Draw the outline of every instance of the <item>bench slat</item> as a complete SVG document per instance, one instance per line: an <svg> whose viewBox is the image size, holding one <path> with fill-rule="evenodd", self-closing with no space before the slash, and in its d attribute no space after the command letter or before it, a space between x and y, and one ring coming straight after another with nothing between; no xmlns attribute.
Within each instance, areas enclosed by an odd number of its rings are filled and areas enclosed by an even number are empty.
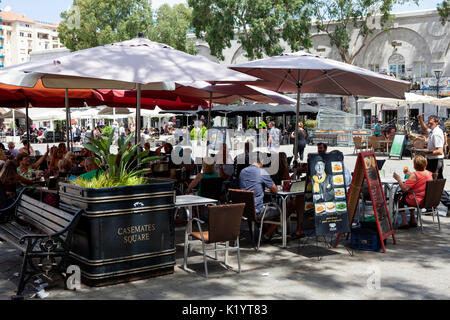
<svg viewBox="0 0 450 320"><path fill-rule="evenodd" d="M24 194L21 201L24 201L44 210L54 214L55 215L67 221L68 224L73 218L73 215L57 208L55 208L42 202L36 200Z"/></svg>
<svg viewBox="0 0 450 320"><path fill-rule="evenodd" d="M23 207L19 207L17 211L18 217L19 218L27 222L49 234L59 232L62 228L58 225L48 220L43 218L37 214Z"/></svg>
<svg viewBox="0 0 450 320"><path fill-rule="evenodd" d="M17 238L8 233L3 227L5 226L5 224L1 224L3 225L0 225L0 238L1 238L7 242L12 245L16 248L24 252L26 251L26 244L20 245Z"/></svg>
<svg viewBox="0 0 450 320"><path fill-rule="evenodd" d="M40 208L33 205L29 203L21 201L19 205L19 209L21 207L26 209L30 212L32 212L51 222L52 222L60 226L60 229L62 229L71 222L57 216L52 213Z"/></svg>
<svg viewBox="0 0 450 320"><path fill-rule="evenodd" d="M4 234L5 232L7 233L18 240L27 233L25 230L16 228L15 226L10 223L7 223L0 225L0 227Z"/></svg>

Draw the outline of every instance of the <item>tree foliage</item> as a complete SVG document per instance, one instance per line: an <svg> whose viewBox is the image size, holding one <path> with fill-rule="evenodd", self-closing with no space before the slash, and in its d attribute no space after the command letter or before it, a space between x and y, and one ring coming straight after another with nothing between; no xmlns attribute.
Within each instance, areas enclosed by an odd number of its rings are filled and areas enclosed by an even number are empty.
<svg viewBox="0 0 450 320"><path fill-rule="evenodd" d="M419 0L317 0L311 2L312 13L316 23L317 30L326 34L329 38L331 45L338 49L342 61L353 64L357 56L365 46L371 34L381 26L381 28L386 28L392 20L391 12L394 5L410 2L418 3ZM375 22L379 18L379 25ZM356 31L356 35L351 34Z"/></svg>
<svg viewBox="0 0 450 320"><path fill-rule="evenodd" d="M445 25L449 18L450 8L450 2L449 0L445 0L440 4L438 4L437 9L440 16L440 18L442 25Z"/></svg>
<svg viewBox="0 0 450 320"><path fill-rule="evenodd" d="M265 54L272 56L282 53L283 49L280 44L281 39L286 40L293 50L297 51L300 46L311 47L309 31L310 21L307 4L308 0L188 0L189 6L193 9L192 16L192 22L197 37L206 40L210 46L211 54L223 60L224 57L222 53L224 49L231 46L231 41L237 38L249 59L260 58Z"/></svg>
<svg viewBox="0 0 450 320"><path fill-rule="evenodd" d="M171 8L168 4L164 4L158 9L156 23L149 33L150 39L170 45L177 49L191 54L195 54L194 39L187 40L187 32L191 27L191 21L192 9L188 8L183 4L178 4Z"/></svg>
<svg viewBox="0 0 450 320"><path fill-rule="evenodd" d="M61 41L67 48L74 51L136 38L139 32L151 40L167 44L179 50L193 52L193 45L185 40L190 26L191 10L183 5L177 5L172 8L168 5L163 5L158 9L156 18L154 18L150 0L73 0L72 10L65 11L60 15L63 20L59 26L58 30Z"/></svg>

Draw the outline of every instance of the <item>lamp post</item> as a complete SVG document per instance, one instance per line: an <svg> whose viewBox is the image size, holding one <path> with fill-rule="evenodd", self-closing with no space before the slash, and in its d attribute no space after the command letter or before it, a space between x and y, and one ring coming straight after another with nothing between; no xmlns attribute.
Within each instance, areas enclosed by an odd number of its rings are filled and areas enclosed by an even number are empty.
<svg viewBox="0 0 450 320"><path fill-rule="evenodd" d="M439 93L440 86L440 79L442 74L442 70L436 70L434 71L437 81L436 87L437 91L437 97L439 100L440 92ZM436 106L436 112L437 116L439 116L438 112L439 112L438 106Z"/></svg>

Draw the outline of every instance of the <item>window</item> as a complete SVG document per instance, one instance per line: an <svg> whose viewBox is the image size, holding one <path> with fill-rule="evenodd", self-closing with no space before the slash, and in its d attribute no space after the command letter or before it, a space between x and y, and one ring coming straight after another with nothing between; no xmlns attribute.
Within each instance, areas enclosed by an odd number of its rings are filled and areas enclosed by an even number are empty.
<svg viewBox="0 0 450 320"><path fill-rule="evenodd" d="M379 64L369 64L369 70L373 72L378 72L376 73L380 72L380 69Z"/></svg>
<svg viewBox="0 0 450 320"><path fill-rule="evenodd" d="M32 38L32 34L30 33L28 33L28 38Z"/></svg>
<svg viewBox="0 0 450 320"><path fill-rule="evenodd" d="M394 74L396 77L400 77L405 76L405 60L403 56L399 54L393 54L389 59L388 61L390 74Z"/></svg>
<svg viewBox="0 0 450 320"><path fill-rule="evenodd" d="M30 28L30 25L28 24L26 24L25 27Z"/></svg>
<svg viewBox="0 0 450 320"><path fill-rule="evenodd" d="M24 34L24 32L20 32L20 36L22 37L26 36Z"/></svg>
<svg viewBox="0 0 450 320"><path fill-rule="evenodd" d="M427 77L426 76L426 66L425 62L421 61L422 62L414 62L413 69L413 75L414 79Z"/></svg>

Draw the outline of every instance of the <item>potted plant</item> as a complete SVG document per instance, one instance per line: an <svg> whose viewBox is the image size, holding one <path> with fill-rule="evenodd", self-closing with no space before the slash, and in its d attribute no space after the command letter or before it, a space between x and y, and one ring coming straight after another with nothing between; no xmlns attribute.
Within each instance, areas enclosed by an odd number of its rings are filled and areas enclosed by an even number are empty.
<svg viewBox="0 0 450 320"><path fill-rule="evenodd" d="M72 182L59 184L60 207L72 213L82 207L86 212L82 217L74 233L70 256L73 264L79 265L82 273L82 281L88 285L99 286L145 278L157 275L173 273L175 261L174 226L174 182L160 179L150 179L140 176L148 170L141 166L162 157L149 157L149 151L138 153L138 146L131 146L133 135L118 140L118 152L115 154L111 152L112 143L114 139L114 131L99 140L88 138L91 143L82 145L95 154L95 161L99 168L95 177L90 180L77 179Z"/></svg>

